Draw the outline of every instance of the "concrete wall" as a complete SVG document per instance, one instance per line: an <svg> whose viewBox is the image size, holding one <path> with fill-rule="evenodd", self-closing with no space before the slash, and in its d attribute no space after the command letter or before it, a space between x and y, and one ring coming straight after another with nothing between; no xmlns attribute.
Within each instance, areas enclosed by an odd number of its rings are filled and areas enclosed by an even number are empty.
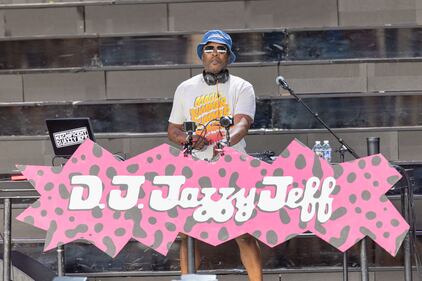
<svg viewBox="0 0 422 281"><path fill-rule="evenodd" d="M386 0L369 1L359 0L316 0L312 1L302 0L249 0L237 1L233 0L217 2L209 1L180 2L169 0L145 4L113 5L100 5L73 7L58 7L38 9L6 9L0 13L4 20L0 20L0 36L19 36L96 33L100 34L144 32L187 31L199 31L213 28L234 29L257 28L306 27L318 28L325 27L333 27L403 25L417 25L422 23L422 8L419 0L400 0L396 1ZM45 0L3 0L3 4L41 3L52 2ZM57 3L70 1L53 1Z"/></svg>
<svg viewBox="0 0 422 281"><path fill-rule="evenodd" d="M200 68L181 68L179 69L167 69L112 71L104 71L73 73L4 74L0 76L0 102L63 101L97 100L114 99L171 98L180 82L201 72ZM333 64L325 63L306 65L281 65L279 71L288 80L291 87L299 94L340 93L365 93L411 91L422 91L422 62L417 61L413 62L401 62L341 63ZM253 84L257 96L271 96L275 97L287 93L279 89L274 80L278 73L277 66L259 66L255 67L234 65L230 69L231 73L242 77Z"/></svg>

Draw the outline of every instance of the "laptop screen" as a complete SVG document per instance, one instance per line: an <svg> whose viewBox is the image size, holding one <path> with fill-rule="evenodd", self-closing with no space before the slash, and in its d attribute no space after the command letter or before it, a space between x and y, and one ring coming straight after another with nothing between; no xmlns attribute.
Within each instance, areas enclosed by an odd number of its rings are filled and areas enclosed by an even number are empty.
<svg viewBox="0 0 422 281"><path fill-rule="evenodd" d="M55 119L47 119L46 123L48 131L55 155L58 156L70 156L74 153L81 143L88 139L95 141L95 139L90 122L90 118L59 118Z"/></svg>

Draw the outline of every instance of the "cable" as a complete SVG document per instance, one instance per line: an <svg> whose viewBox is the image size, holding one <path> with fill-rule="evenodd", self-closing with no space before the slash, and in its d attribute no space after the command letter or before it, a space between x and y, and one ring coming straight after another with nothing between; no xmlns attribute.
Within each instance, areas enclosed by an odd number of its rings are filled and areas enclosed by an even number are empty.
<svg viewBox="0 0 422 281"><path fill-rule="evenodd" d="M422 280L421 261L421 257L417 247L416 230L415 221L416 223L416 217L414 209L414 194L411 181L409 176L407 172L403 167L393 164L392 166L399 171L399 172L405 180L406 184L403 188L408 188L408 210L404 210L408 212L409 216L409 220L408 222L410 227L409 231L410 251L414 251L414 255L415 263L417 271L418 281Z"/></svg>

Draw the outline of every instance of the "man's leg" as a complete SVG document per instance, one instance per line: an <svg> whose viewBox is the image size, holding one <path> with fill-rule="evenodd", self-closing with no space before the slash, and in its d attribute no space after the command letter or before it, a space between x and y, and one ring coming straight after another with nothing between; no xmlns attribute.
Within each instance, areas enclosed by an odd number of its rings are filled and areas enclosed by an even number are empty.
<svg viewBox="0 0 422 281"><path fill-rule="evenodd" d="M246 234L235 239L239 247L241 260L248 274L249 281L263 281L262 271L262 267L261 254L259 246L255 238L249 235L250 234Z"/></svg>
<svg viewBox="0 0 422 281"><path fill-rule="evenodd" d="M187 236L183 234L180 234L181 239L180 250L180 262L181 274L187 274L188 272L188 259ZM199 246L198 248L197 240L195 240L195 263L196 271L199 267L200 265L200 255Z"/></svg>

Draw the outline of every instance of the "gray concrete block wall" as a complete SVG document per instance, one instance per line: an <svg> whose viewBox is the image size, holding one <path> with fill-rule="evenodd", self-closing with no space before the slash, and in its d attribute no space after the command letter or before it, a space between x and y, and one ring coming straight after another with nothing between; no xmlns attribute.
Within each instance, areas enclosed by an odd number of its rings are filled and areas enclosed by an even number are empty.
<svg viewBox="0 0 422 281"><path fill-rule="evenodd" d="M375 91L422 91L422 62L387 62L385 63L368 63L368 91L372 92Z"/></svg>
<svg viewBox="0 0 422 281"><path fill-rule="evenodd" d="M195 31L219 28L220 29L241 29L245 27L245 1L228 1L226 2L215 2L208 3L204 2L192 3L181 3L169 4L169 31Z"/></svg>
<svg viewBox="0 0 422 281"><path fill-rule="evenodd" d="M5 74L7 75L0 75L0 103L3 102L22 102L23 100L23 85L22 76L20 75L11 75Z"/></svg>
<svg viewBox="0 0 422 281"><path fill-rule="evenodd" d="M10 36L17 37L22 36L47 35L75 35L84 33L84 24L83 9L75 7L69 7L67 8L54 8L32 9L8 9L3 11L4 15L4 33L0 36Z"/></svg>
<svg viewBox="0 0 422 281"><path fill-rule="evenodd" d="M275 82L275 78L277 75L277 66L263 66L261 67L230 67L230 73L237 76L241 77L249 82L253 85L255 92L257 96L280 96L280 91L278 86Z"/></svg>
<svg viewBox="0 0 422 281"><path fill-rule="evenodd" d="M0 20L0 36L65 35L77 35L87 33L109 34L118 33L180 31L200 31L212 28L233 29L257 28L308 27L314 28L331 27L403 25L416 25L422 23L422 4L417 0L380 0L376 1L320 0L311 1L303 0L235 0L216 2L211 1L179 2L170 0L166 3L143 3L123 5L88 5L84 7L56 7L36 9L8 9L0 12L0 18L3 14L4 21ZM49 1L43 0L4 0L8 3L44 3ZM57 3L68 1L62 0Z"/></svg>
<svg viewBox="0 0 422 281"><path fill-rule="evenodd" d="M113 71L107 72L107 99L128 99L151 98L173 98L174 92L179 84L190 77L191 73L190 69L168 69L164 70L148 70L126 71Z"/></svg>
<svg viewBox="0 0 422 281"><path fill-rule="evenodd" d="M159 32L164 32L168 30L167 15L167 4L144 4L142 5L127 5L87 6L85 9L86 33L110 34L117 33L137 33L146 32L150 33Z"/></svg>
<svg viewBox="0 0 422 281"><path fill-rule="evenodd" d="M297 27L333 27L338 26L337 4L337 0L317 0L313 1L301 0L265 0L263 1L250 1L246 2L246 28L264 28Z"/></svg>
<svg viewBox="0 0 422 281"><path fill-rule="evenodd" d="M29 74L23 74L24 86L24 101L68 101L91 100L102 100L106 99L105 84L105 72L98 72L65 73L51 73Z"/></svg>
<svg viewBox="0 0 422 281"><path fill-rule="evenodd" d="M339 26L373 26L394 25L417 24L416 7L416 3L421 2L418 0L399 0L401 1L387 0L370 1L360 0L339 0Z"/></svg>
<svg viewBox="0 0 422 281"><path fill-rule="evenodd" d="M284 65L280 67L280 71L284 77L288 80L290 86L298 93L336 93L359 92L367 92L367 72L365 63L356 63L350 64L344 63L342 64L325 64L303 65Z"/></svg>
<svg viewBox="0 0 422 281"><path fill-rule="evenodd" d="M422 131L403 131L398 133L398 154L400 159L412 160L416 160L418 161L422 159L420 154L422 151L421 145L422 143Z"/></svg>

